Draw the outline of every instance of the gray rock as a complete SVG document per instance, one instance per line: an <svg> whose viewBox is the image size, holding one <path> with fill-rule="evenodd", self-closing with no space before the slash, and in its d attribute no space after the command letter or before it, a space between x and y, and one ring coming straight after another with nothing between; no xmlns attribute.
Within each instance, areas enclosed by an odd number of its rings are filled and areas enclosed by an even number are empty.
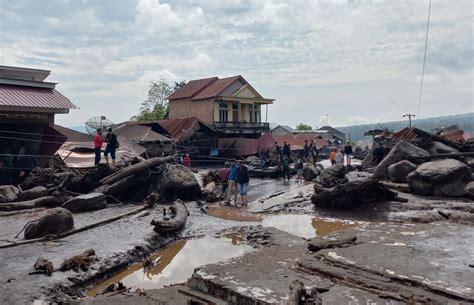
<svg viewBox="0 0 474 305"><path fill-rule="evenodd" d="M101 193L90 193L88 194L80 195L65 202L62 207L72 212L73 213L89 211L102 209L106 207L107 203L105 195Z"/></svg>
<svg viewBox="0 0 474 305"><path fill-rule="evenodd" d="M474 181L472 181L468 183L465 188L465 191L467 195L474 198Z"/></svg>
<svg viewBox="0 0 474 305"><path fill-rule="evenodd" d="M348 181L346 177L345 176L345 169L343 165L344 164L336 164L336 165L328 167L321 172L318 178L319 179L319 183L324 187L331 187L341 183L344 183Z"/></svg>
<svg viewBox="0 0 474 305"><path fill-rule="evenodd" d="M246 158L245 161L248 165L257 168L261 168L262 166L260 158L259 158L255 156L250 156Z"/></svg>
<svg viewBox="0 0 474 305"><path fill-rule="evenodd" d="M187 167L177 164L166 164L161 174L157 178L157 184L158 192L168 199L179 198L185 200L191 200L200 198L202 195L200 186L193 172Z"/></svg>
<svg viewBox="0 0 474 305"><path fill-rule="evenodd" d="M431 145L428 150L430 154L441 154L452 153L456 153L460 152L458 150L454 148L437 141L433 141Z"/></svg>
<svg viewBox="0 0 474 305"><path fill-rule="evenodd" d="M56 234L64 232L71 230L74 226L74 220L72 214L67 210L63 208L54 208L47 210L39 220L29 223L25 228L24 235L25 239L30 239L42 237L49 234Z"/></svg>
<svg viewBox="0 0 474 305"><path fill-rule="evenodd" d="M397 163L393 164L388 167L388 172L390 181L395 182L400 182L405 183L406 181L407 175L415 170L416 170L417 166L409 161L408 160L404 160Z"/></svg>
<svg viewBox="0 0 474 305"><path fill-rule="evenodd" d="M0 203L12 202L14 201L18 198L20 190L19 188L13 185L1 185L0 188Z"/></svg>
<svg viewBox="0 0 474 305"><path fill-rule="evenodd" d="M37 186L30 189L20 192L19 196L19 200L21 201L25 201L34 199L42 197L49 195L48 194L47 188L43 186Z"/></svg>
<svg viewBox="0 0 474 305"><path fill-rule="evenodd" d="M414 145L410 143L403 141L399 141L391 150L389 154L378 164L374 171L374 178L388 178L388 167L391 165L399 162L406 159L410 159L412 157L425 157L430 156L429 152Z"/></svg>
<svg viewBox="0 0 474 305"><path fill-rule="evenodd" d="M303 178L307 181L311 181L315 179L320 173L320 170L312 165L308 164L304 166L302 174Z"/></svg>
<svg viewBox="0 0 474 305"><path fill-rule="evenodd" d="M469 168L466 164L454 159L446 159L444 160L438 160L424 163L407 176L407 180L413 193L421 195L430 196L429 195L455 197L463 196L467 193L465 189L467 184L471 179L471 173Z"/></svg>

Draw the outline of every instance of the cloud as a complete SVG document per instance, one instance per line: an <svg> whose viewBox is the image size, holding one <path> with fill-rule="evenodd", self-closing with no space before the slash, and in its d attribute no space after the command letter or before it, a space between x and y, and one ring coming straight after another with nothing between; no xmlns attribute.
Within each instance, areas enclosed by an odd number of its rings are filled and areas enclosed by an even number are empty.
<svg viewBox="0 0 474 305"><path fill-rule="evenodd" d="M223 76L242 74L263 95L277 100L269 108L269 120L293 126L301 122L319 126L319 119L329 113L330 124L341 125L399 119L400 114L417 110L427 16L428 1L352 0L263 0L259 1L241 0L167 0L39 1L17 0L6 5L1 3L2 17L0 24L0 64L52 69L50 80L58 82L58 88L80 106L81 110L58 118L59 122L82 121L101 112L116 121L128 119L146 96L149 81L164 77L171 81L188 80L216 75ZM433 1L421 117L472 111L473 103L473 69L472 0Z"/></svg>

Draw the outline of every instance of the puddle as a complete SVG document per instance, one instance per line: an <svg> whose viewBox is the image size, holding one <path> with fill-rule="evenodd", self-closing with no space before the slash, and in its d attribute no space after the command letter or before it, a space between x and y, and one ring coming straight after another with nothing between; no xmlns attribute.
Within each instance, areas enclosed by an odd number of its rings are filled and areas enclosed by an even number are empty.
<svg viewBox="0 0 474 305"><path fill-rule="evenodd" d="M263 217L257 214L247 212L245 208L238 208L230 206L216 205L208 205L208 215L221 218L223 219L241 221L261 221Z"/></svg>
<svg viewBox="0 0 474 305"><path fill-rule="evenodd" d="M147 269L144 268L142 263L133 264L120 273L102 282L87 292L87 296L94 296L106 287L112 283L117 283L121 281L126 287L138 287L144 289L158 289L168 285L186 282L191 276L195 268L201 266L226 260L235 257L241 256L253 250L252 246L241 244L242 239L241 235L229 233L218 237L206 237L198 239L188 240L180 240L172 243L155 254L150 256L149 259L154 262L154 267Z"/></svg>
<svg viewBox="0 0 474 305"><path fill-rule="evenodd" d="M276 215L265 217L262 222L262 226L267 227L273 227L282 231L288 232L288 233L305 238L311 238L317 236L321 236L329 234L335 231L341 230L357 226L356 222L327 218L322 218L309 215Z"/></svg>

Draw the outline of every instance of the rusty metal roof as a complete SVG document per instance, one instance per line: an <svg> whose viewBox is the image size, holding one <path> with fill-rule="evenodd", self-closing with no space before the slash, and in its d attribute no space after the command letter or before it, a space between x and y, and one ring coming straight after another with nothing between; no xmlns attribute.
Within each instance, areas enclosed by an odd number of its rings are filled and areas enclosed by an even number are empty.
<svg viewBox="0 0 474 305"><path fill-rule="evenodd" d="M214 129L197 118L193 117L189 117L187 118L180 118L160 120L158 122L171 136L174 139L178 141L182 139L190 130L197 130L202 127L206 128L212 132L216 132Z"/></svg>
<svg viewBox="0 0 474 305"><path fill-rule="evenodd" d="M54 89L46 88L41 88L0 84L0 106L25 107L59 109L76 109L79 108L70 101L70 100Z"/></svg>
<svg viewBox="0 0 474 305"><path fill-rule="evenodd" d="M219 79L215 81L197 94L192 97L193 100L205 99L214 97L219 96L222 92L236 81L240 79L244 84L248 84L246 80L240 75Z"/></svg>
<svg viewBox="0 0 474 305"><path fill-rule="evenodd" d="M70 142L88 142L92 143L94 139L93 135L86 134L72 129L58 125L54 125L54 129L62 134L67 137L67 141Z"/></svg>
<svg viewBox="0 0 474 305"><path fill-rule="evenodd" d="M177 90L172 94L167 98L169 99L175 99L188 98L192 97L208 86L212 83L218 80L218 78L216 77L212 77L208 78L201 79L195 80L193 80L189 82L185 85Z"/></svg>

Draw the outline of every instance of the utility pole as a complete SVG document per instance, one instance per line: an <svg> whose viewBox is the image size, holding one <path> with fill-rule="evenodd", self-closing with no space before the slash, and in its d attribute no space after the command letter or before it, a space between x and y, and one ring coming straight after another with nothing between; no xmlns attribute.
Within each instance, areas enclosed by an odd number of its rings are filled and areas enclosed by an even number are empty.
<svg viewBox="0 0 474 305"><path fill-rule="evenodd" d="M411 118L417 116L414 114L405 114L401 117L408 117L409 121L409 128L410 128L412 127Z"/></svg>

